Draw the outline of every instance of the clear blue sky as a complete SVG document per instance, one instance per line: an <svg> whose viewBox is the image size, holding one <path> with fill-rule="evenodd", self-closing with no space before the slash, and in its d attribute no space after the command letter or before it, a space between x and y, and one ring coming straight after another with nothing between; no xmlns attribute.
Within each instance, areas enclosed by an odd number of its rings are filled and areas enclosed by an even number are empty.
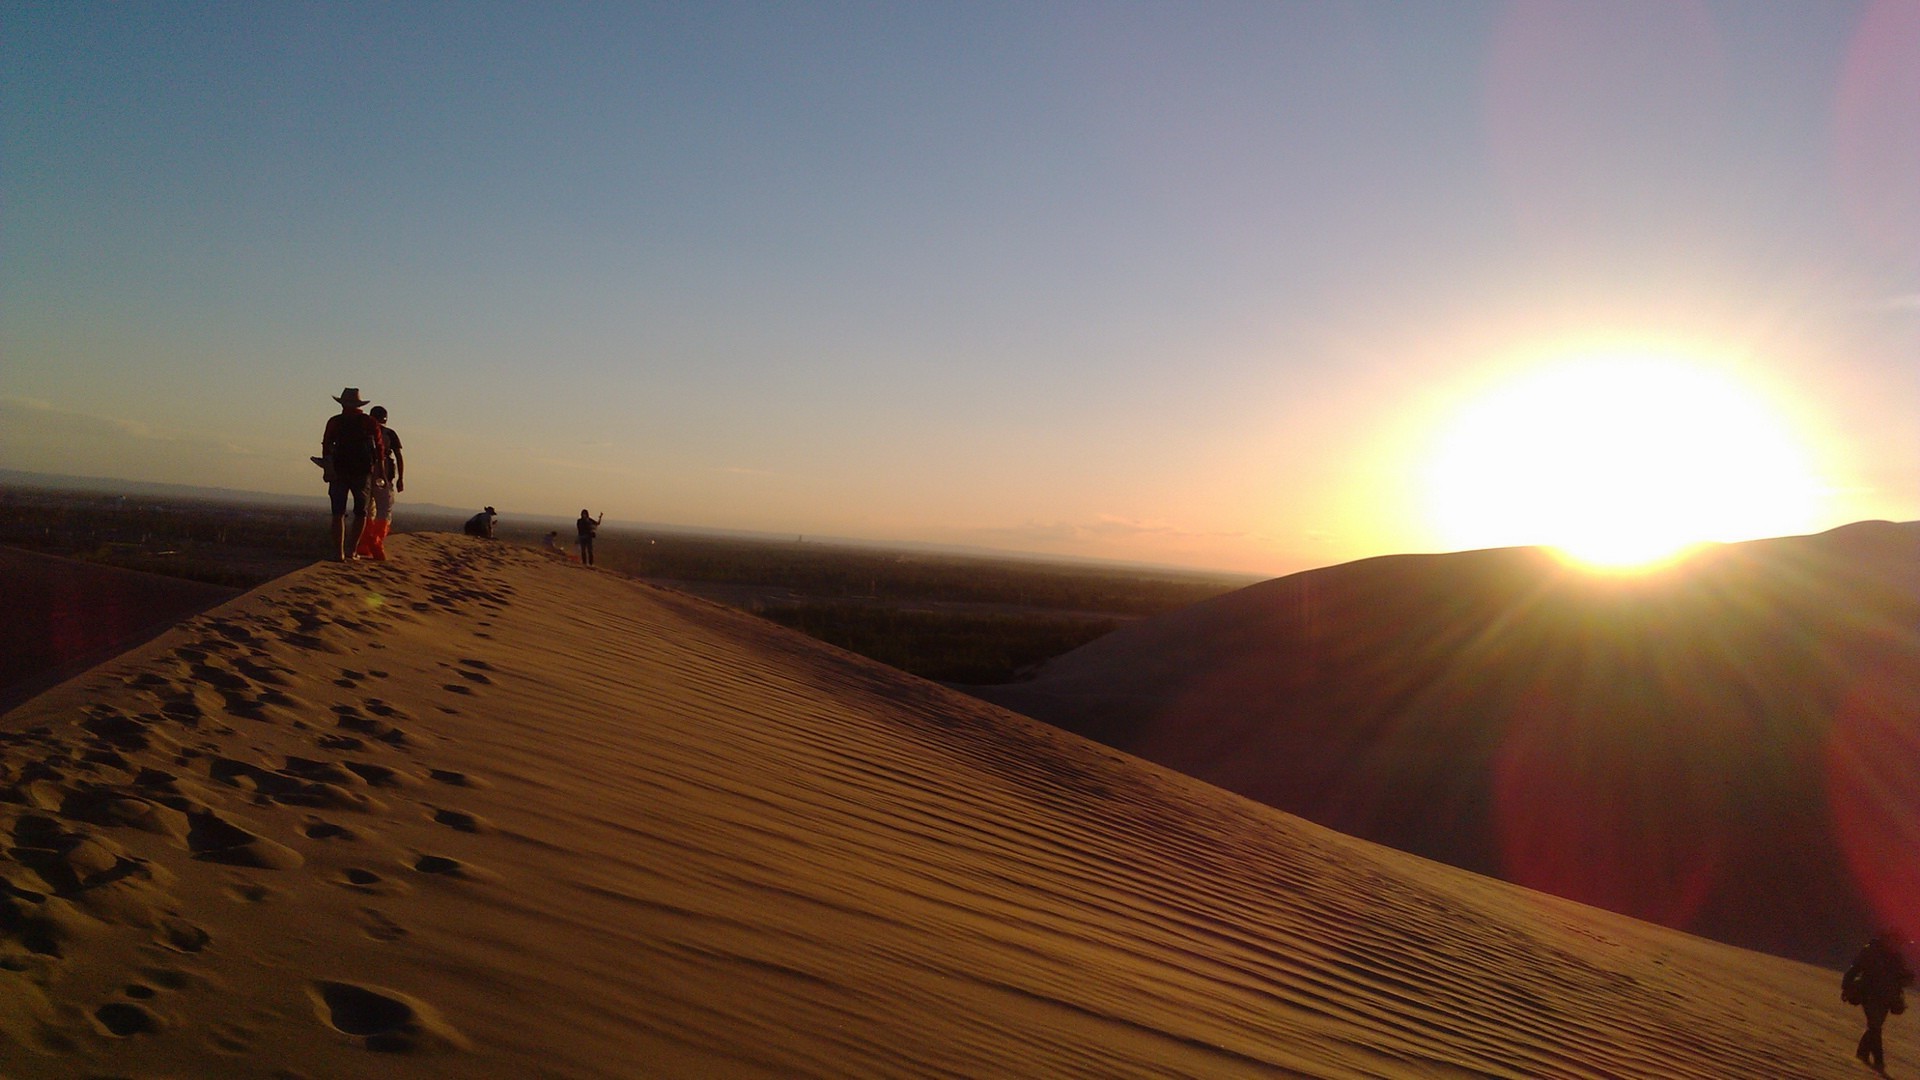
<svg viewBox="0 0 1920 1080"><path fill-rule="evenodd" d="M292 492L321 490L308 457L343 385L387 405L409 448L409 498L445 504L702 526L939 542L1272 572L1467 542L1436 531L1418 488L1428 438L1472 388L1594 343L1693 355L1781 404L1822 486L1808 529L1920 510L1920 3L1370 3L116 4L14 2L0 33L0 467ZM1523 522L1487 542L1532 542Z"/></svg>

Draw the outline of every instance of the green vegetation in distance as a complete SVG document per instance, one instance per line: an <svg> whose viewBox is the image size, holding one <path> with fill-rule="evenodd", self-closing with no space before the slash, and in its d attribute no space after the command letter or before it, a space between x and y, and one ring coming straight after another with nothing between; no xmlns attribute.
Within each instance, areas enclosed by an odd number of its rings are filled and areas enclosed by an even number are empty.
<svg viewBox="0 0 1920 1080"><path fill-rule="evenodd" d="M607 527L595 546L598 567L718 600L891 666L937 681L974 684L1006 683L1132 619L1172 611L1255 581L1249 576L883 549L813 542L765 540ZM189 499L0 487L0 543L57 555L238 588L251 588L320 559L326 541L325 510ZM457 530L461 520L434 513L408 513L404 502L395 518L400 531ZM502 541L538 546L553 526L520 525L507 518L500 526ZM571 547L572 529L560 528L561 539Z"/></svg>

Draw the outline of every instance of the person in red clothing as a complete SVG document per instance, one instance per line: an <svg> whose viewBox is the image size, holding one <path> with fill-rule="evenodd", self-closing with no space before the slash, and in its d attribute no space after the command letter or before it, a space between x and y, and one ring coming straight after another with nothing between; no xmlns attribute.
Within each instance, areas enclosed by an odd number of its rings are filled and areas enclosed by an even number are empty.
<svg viewBox="0 0 1920 1080"><path fill-rule="evenodd" d="M361 410L367 403L357 388L349 387L334 399L341 405L340 413L329 418L323 432L321 462L328 483L332 514L332 536L334 559L345 562L356 549L367 519L366 510L374 470L386 453L381 427ZM355 522L349 534L345 522L349 499Z"/></svg>
<svg viewBox="0 0 1920 1080"><path fill-rule="evenodd" d="M1897 1014L1905 1010L1904 989L1912 984L1915 978L1902 953L1903 935L1896 929L1889 928L1878 935L1863 948L1842 978L1841 994L1843 1002L1859 1005L1865 1011L1866 1030L1857 1046L1856 1057L1878 1071L1885 1072L1882 1026L1889 1013Z"/></svg>
<svg viewBox="0 0 1920 1080"><path fill-rule="evenodd" d="M401 439L387 423L387 409L376 404L367 414L379 426L384 445L384 452L373 471L370 494L373 502L373 517L364 524L355 552L359 557L382 561L386 559L384 541L390 530L396 494L404 491L404 459Z"/></svg>

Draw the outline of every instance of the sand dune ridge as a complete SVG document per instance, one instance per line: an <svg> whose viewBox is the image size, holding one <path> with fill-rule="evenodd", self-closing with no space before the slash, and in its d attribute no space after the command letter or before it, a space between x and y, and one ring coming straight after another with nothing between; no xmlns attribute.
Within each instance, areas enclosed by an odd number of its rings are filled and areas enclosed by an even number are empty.
<svg viewBox="0 0 1920 1080"><path fill-rule="evenodd" d="M396 539L391 566L319 566L250 593L0 718L0 833L9 838L0 933L0 1072L8 1076L948 1076L1851 1076L1852 1019L1835 998L1833 972L1725 947L1492 881L1354 840L714 605L496 544L423 534ZM1895 1066L1914 1046L1895 1030Z"/></svg>

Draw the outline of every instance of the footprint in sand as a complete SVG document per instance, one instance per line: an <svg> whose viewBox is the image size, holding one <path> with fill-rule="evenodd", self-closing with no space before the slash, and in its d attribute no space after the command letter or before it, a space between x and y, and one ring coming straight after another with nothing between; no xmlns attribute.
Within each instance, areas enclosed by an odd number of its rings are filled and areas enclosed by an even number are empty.
<svg viewBox="0 0 1920 1080"><path fill-rule="evenodd" d="M428 772L429 777L437 782L451 786L460 787L476 788L488 786L485 782L466 773L452 770L432 769Z"/></svg>
<svg viewBox="0 0 1920 1080"><path fill-rule="evenodd" d="M361 778L368 784L375 787L400 788L417 782L415 778L389 766L368 762L347 761L342 763L345 768Z"/></svg>
<svg viewBox="0 0 1920 1080"><path fill-rule="evenodd" d="M146 980L165 990L182 990L194 984L194 977L182 969L170 966L157 966L141 969L139 973Z"/></svg>
<svg viewBox="0 0 1920 1080"><path fill-rule="evenodd" d="M176 917L165 917L156 928L156 941L163 947L180 953L198 953L206 949L212 942L210 934L201 927Z"/></svg>
<svg viewBox="0 0 1920 1080"><path fill-rule="evenodd" d="M310 839L323 840L358 840L358 835L346 827L324 820L314 819L303 830L303 835Z"/></svg>
<svg viewBox="0 0 1920 1080"><path fill-rule="evenodd" d="M208 1026L207 1043L216 1051L236 1056L252 1052L255 1033L254 1029L242 1025L221 1021Z"/></svg>
<svg viewBox="0 0 1920 1080"><path fill-rule="evenodd" d="M432 811L432 819L437 823L461 832L478 833L486 829L488 824L484 819L470 813L453 809L428 807Z"/></svg>
<svg viewBox="0 0 1920 1080"><path fill-rule="evenodd" d="M363 867L347 867L342 870L335 882L356 891L376 895L394 896L403 895L411 891L411 887L403 882L389 879L374 871Z"/></svg>
<svg viewBox="0 0 1920 1080"><path fill-rule="evenodd" d="M189 814L190 828L187 838L188 845L197 860L258 869L290 870L302 866L305 860L298 852L274 841L257 835L225 819L210 810Z"/></svg>
<svg viewBox="0 0 1920 1080"><path fill-rule="evenodd" d="M398 992L382 987L343 982L321 981L309 988L321 1020L338 1032L356 1038L369 1050L387 1053L414 1053L464 1049L470 1044L428 1005Z"/></svg>
<svg viewBox="0 0 1920 1080"><path fill-rule="evenodd" d="M414 864L413 869L420 873L453 877L467 877L467 867L458 860L449 857L434 855L421 855Z"/></svg>
<svg viewBox="0 0 1920 1080"><path fill-rule="evenodd" d="M470 695L473 693L472 689L466 686L458 684L446 684L441 688L448 692L463 695Z"/></svg>
<svg viewBox="0 0 1920 1080"><path fill-rule="evenodd" d="M239 881L229 884L227 891L228 895L240 902L258 904L267 902L280 895L278 891L258 882Z"/></svg>
<svg viewBox="0 0 1920 1080"><path fill-rule="evenodd" d="M141 1005L131 1002L113 1002L97 1008L92 1016L102 1032L118 1039L158 1031L162 1025L155 1015Z"/></svg>
<svg viewBox="0 0 1920 1080"><path fill-rule="evenodd" d="M358 711L357 707L350 705L335 706L338 727L363 734L393 745L406 745L409 741L407 734L402 730L376 718L366 716Z"/></svg>
<svg viewBox="0 0 1920 1080"><path fill-rule="evenodd" d="M286 685L289 680L287 674L281 669L245 658L239 658L234 661L234 666L237 672L256 683L262 683L278 686Z"/></svg>
<svg viewBox="0 0 1920 1080"><path fill-rule="evenodd" d="M372 939L385 942L397 941L409 935L410 931L377 909L371 908L361 908L359 921L362 931Z"/></svg>

